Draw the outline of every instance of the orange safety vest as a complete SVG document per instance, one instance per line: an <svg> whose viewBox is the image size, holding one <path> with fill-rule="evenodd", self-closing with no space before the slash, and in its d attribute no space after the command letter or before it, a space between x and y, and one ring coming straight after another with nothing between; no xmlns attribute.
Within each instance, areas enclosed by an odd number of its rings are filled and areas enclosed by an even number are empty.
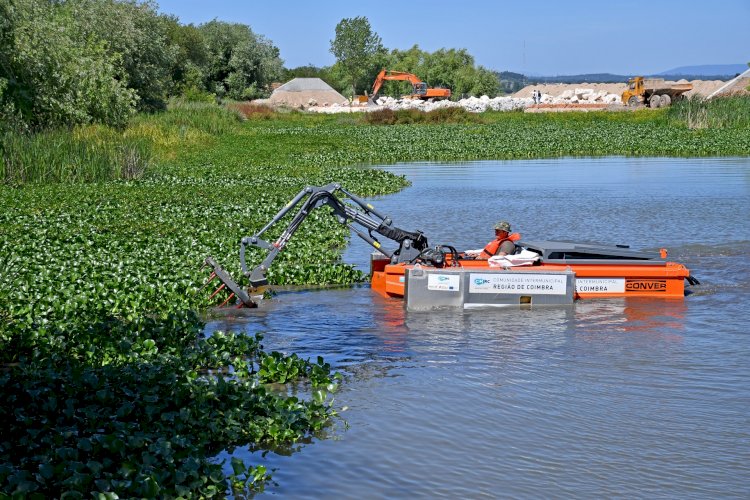
<svg viewBox="0 0 750 500"><path fill-rule="evenodd" d="M509 241L513 242L517 241L521 239L521 235L518 233L513 233L502 239L496 239L487 244L483 250L479 258L486 259L495 255L498 251L500 247L505 241Z"/></svg>

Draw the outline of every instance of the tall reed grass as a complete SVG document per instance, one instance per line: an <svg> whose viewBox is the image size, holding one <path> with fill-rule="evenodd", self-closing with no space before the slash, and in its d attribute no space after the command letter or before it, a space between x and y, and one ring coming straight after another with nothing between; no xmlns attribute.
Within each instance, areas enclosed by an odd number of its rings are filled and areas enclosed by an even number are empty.
<svg viewBox="0 0 750 500"><path fill-rule="evenodd" d="M157 156L168 158L184 147L205 145L215 137L232 132L244 118L238 109L228 109L215 103L171 101L167 112L135 116L124 131L100 125L89 125L68 129L47 130L32 134L10 130L0 133L0 182L7 184L42 183L84 183L123 179L136 179L142 176Z"/></svg>
<svg viewBox="0 0 750 500"><path fill-rule="evenodd" d="M695 129L718 128L750 128L750 95L732 95L724 97L718 97L710 100L697 96L679 101L669 108L667 114L667 119L673 123L677 122L685 124L688 128Z"/></svg>
<svg viewBox="0 0 750 500"><path fill-rule="evenodd" d="M0 137L0 182L8 184L43 183L83 183L98 182L117 179L133 179L141 177L151 161L152 156L149 142L139 137L127 137L118 130L98 125L90 125L71 129L63 129L44 131L35 134L7 131Z"/></svg>
<svg viewBox="0 0 750 500"><path fill-rule="evenodd" d="M171 131L179 131L183 136L190 128L210 135L221 135L233 131L244 117L235 109L229 109L223 106L219 106L213 103L184 101L173 98L168 104L167 112L150 115L141 115L142 119Z"/></svg>

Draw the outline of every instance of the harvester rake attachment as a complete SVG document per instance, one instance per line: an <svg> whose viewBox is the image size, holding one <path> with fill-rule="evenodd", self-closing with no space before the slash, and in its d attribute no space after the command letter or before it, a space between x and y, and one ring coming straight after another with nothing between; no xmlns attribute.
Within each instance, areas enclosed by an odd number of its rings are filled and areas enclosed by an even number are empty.
<svg viewBox="0 0 750 500"><path fill-rule="evenodd" d="M232 298L236 297L239 301L238 307L255 308L259 306L242 287L234 281L230 274L223 269L217 262L210 257L207 257L204 262L204 267L208 266L212 268L212 272L207 282L201 288L201 290L218 277L221 284L210 296L209 300L214 298L221 291L226 288L232 293L221 303L219 307L223 307L227 305Z"/></svg>
<svg viewBox="0 0 750 500"><path fill-rule="evenodd" d="M239 307L258 307L258 303L247 293L249 292L256 298L268 288L269 282L266 274L273 262L280 254L306 217L316 208L327 206L338 222L352 229L354 233L387 257L394 263L411 261L420 256L422 251L428 247L427 238L419 231L406 231L392 225L391 219L378 211L370 204L343 188L337 182L322 186L306 186L288 203L262 228L254 235L241 238L239 252L241 270L249 285L245 290L233 280L231 276L210 257L205 258L205 266L210 266L213 271L209 283L217 277L222 284L211 296L212 300L222 290L227 289L231 293L221 306L228 304L234 296L238 299ZM296 208L298 210L276 241L267 241L261 238L263 234ZM248 247L254 247L267 252L263 261L254 267L247 266L246 256ZM383 248L374 233L397 242L400 247L394 251L389 251ZM348 198L347 204L335 194L339 191ZM358 225L362 230L355 228L354 224Z"/></svg>

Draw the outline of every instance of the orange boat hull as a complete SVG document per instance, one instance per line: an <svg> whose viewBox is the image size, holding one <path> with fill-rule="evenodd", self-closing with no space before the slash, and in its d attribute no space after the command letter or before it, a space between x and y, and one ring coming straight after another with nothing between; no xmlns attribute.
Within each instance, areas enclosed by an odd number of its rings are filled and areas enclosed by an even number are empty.
<svg viewBox="0 0 750 500"><path fill-rule="evenodd" d="M684 281L690 274L688 269L682 264L671 262L664 262L657 264L568 264L546 263L532 266L510 267L508 271L563 271L569 269L576 273L576 286L575 299L627 297L666 298L670 299L683 298L685 294ZM373 290L386 297L404 298L405 270L415 266L412 264L390 264L388 260L372 260L371 285ZM481 271L491 269L487 261L475 260L460 260L459 264L463 269Z"/></svg>

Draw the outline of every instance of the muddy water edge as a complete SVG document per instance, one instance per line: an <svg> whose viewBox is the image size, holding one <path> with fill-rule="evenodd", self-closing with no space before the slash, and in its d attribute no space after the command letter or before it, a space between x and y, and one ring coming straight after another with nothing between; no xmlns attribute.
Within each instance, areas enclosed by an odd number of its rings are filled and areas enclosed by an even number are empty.
<svg viewBox="0 0 750 500"><path fill-rule="evenodd" d="M206 330L263 331L267 348L311 357L322 355L347 377L335 400L343 418L323 437L279 454L235 450L233 454L275 470L269 493L293 498L645 497L750 498L750 322L747 318L750 283L750 158L654 159L614 158L397 165L384 167L411 180L412 186L396 194L370 201L402 228L423 230L432 244L451 244L461 249L481 247L493 237L492 224L505 219L528 240L557 239L631 245L635 249L667 248L671 259L685 264L702 283L679 301L587 300L568 307L405 313L400 301L380 298L367 287L281 293L252 315L211 321ZM355 237L343 258L366 272L371 248Z"/></svg>

